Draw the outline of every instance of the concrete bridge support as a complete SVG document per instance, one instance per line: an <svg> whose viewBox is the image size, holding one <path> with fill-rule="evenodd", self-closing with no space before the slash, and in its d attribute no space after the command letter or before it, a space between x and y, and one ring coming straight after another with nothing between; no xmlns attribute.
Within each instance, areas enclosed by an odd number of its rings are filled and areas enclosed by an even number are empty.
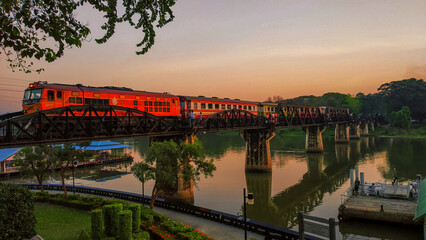
<svg viewBox="0 0 426 240"><path fill-rule="evenodd" d="M308 170L307 175L308 173L309 177L317 179L323 174L324 166L324 154L307 154L307 164Z"/></svg>
<svg viewBox="0 0 426 240"><path fill-rule="evenodd" d="M348 144L336 144L335 147L336 156L337 162L348 162L350 158L350 145Z"/></svg>
<svg viewBox="0 0 426 240"><path fill-rule="evenodd" d="M368 136L369 134L368 124L364 123L360 125L361 132L361 136Z"/></svg>
<svg viewBox="0 0 426 240"><path fill-rule="evenodd" d="M245 167L246 171L251 172L272 172L270 145L269 141L277 134L268 129L262 129L258 130L256 129L254 130L247 130L241 131L240 135L246 142L246 162Z"/></svg>
<svg viewBox="0 0 426 240"><path fill-rule="evenodd" d="M360 126L360 124L356 123L352 123L354 124L350 124L350 128L349 132L350 132L349 138L352 139L359 139L361 135Z"/></svg>
<svg viewBox="0 0 426 240"><path fill-rule="evenodd" d="M349 130L349 125L347 124L336 124L335 133L335 143L349 143L349 135L350 137Z"/></svg>
<svg viewBox="0 0 426 240"><path fill-rule="evenodd" d="M306 152L311 153L322 153L324 150L323 142L322 137L322 133L325 129L325 126L313 126L309 127L303 128L306 134L306 141L305 148Z"/></svg>
<svg viewBox="0 0 426 240"><path fill-rule="evenodd" d="M178 172L177 179L175 187L168 189L161 189L158 195L158 197L190 204L194 204L194 198L193 183L192 179L189 181L185 181L181 172ZM172 136L158 137L150 138L150 144L153 142L159 142L164 141L173 140L177 143L185 142L191 144L195 143L196 135L180 135L178 136Z"/></svg>

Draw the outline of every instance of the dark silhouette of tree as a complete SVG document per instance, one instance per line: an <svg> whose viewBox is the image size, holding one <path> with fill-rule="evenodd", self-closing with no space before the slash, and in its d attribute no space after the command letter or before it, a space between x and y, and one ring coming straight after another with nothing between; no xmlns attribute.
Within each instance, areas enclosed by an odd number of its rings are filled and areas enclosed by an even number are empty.
<svg viewBox="0 0 426 240"><path fill-rule="evenodd" d="M34 62L27 63L27 60L36 59L51 62L63 56L65 48L80 47L90 33L89 27L76 19L76 10L83 5L90 5L95 10L104 14L105 23L101 27L105 32L103 36L95 41L100 44L107 42L114 35L117 24L126 22L131 26L143 32L143 38L137 45L140 49L135 54L144 54L153 46L155 38L154 27L160 28L174 19L171 7L175 4L175 0L154 0L150 1L138 0L130 1L110 0L106 1L88 0L63 0L59 1L51 0L13 0L0 1L0 45L12 70L17 69L21 71L30 72ZM120 10L121 4L124 8L124 12ZM44 69L37 69L38 73Z"/></svg>

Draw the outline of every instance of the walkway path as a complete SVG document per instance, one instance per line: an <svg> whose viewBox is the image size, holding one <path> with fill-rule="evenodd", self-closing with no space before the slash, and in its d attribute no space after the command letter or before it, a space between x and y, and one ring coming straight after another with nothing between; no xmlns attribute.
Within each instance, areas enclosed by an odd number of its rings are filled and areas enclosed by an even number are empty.
<svg viewBox="0 0 426 240"><path fill-rule="evenodd" d="M175 221L180 222L195 228L206 234L211 237L218 240L233 240L244 239L244 230L205 219L182 213L170 210L157 207L153 207L155 211L166 216ZM253 239L260 240L265 238L264 236L250 232L247 232L248 239ZM55 191L49 190L49 192L63 192L61 191ZM78 193L81 195L90 195L88 194L84 194ZM97 196L96 194L92 196ZM108 198L107 196L103 198Z"/></svg>

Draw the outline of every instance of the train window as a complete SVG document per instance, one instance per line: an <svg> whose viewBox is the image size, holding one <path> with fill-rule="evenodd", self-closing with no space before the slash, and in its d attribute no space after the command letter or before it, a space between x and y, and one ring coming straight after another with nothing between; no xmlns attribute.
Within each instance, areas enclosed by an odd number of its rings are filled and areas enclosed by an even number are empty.
<svg viewBox="0 0 426 240"><path fill-rule="evenodd" d="M82 102L82 98L78 97L76 99L76 103L78 104L82 104L83 100Z"/></svg>
<svg viewBox="0 0 426 240"><path fill-rule="evenodd" d="M227 109L230 110L231 110L231 105L227 105Z"/></svg>
<svg viewBox="0 0 426 240"><path fill-rule="evenodd" d="M166 108L167 109L168 108L163 107L163 112L167 112Z"/></svg>
<svg viewBox="0 0 426 240"><path fill-rule="evenodd" d="M206 109L206 103L201 103L201 109Z"/></svg>
<svg viewBox="0 0 426 240"><path fill-rule="evenodd" d="M47 90L47 100L50 101L54 101L54 91L49 90L48 92Z"/></svg>
<svg viewBox="0 0 426 240"><path fill-rule="evenodd" d="M248 110L250 110L251 112L252 108L251 106L250 106L248 106Z"/></svg>
<svg viewBox="0 0 426 240"><path fill-rule="evenodd" d="M147 108L146 106L144 109L145 112L148 112L149 110L148 106Z"/></svg>
<svg viewBox="0 0 426 240"><path fill-rule="evenodd" d="M256 111L256 106L253 106L253 111Z"/></svg>
<svg viewBox="0 0 426 240"><path fill-rule="evenodd" d="M149 106L153 106L153 102L151 101L149 101ZM152 111L151 110L151 112L152 112Z"/></svg>
<svg viewBox="0 0 426 240"><path fill-rule="evenodd" d="M213 104L209 103L208 105L208 109L213 109Z"/></svg>
<svg viewBox="0 0 426 240"><path fill-rule="evenodd" d="M198 105L197 103L193 103L193 109L197 109L198 108L197 104Z"/></svg>
<svg viewBox="0 0 426 240"><path fill-rule="evenodd" d="M170 106L170 102L166 102L168 107Z"/></svg>
<svg viewBox="0 0 426 240"><path fill-rule="evenodd" d="M138 105L138 101L136 100L134 100L134 105L137 106Z"/></svg>
<svg viewBox="0 0 426 240"><path fill-rule="evenodd" d="M233 109L237 109L237 105L233 105Z"/></svg>
<svg viewBox="0 0 426 240"><path fill-rule="evenodd" d="M149 112L153 112L153 108L151 107L149 107Z"/></svg>
<svg viewBox="0 0 426 240"><path fill-rule="evenodd" d="M245 104L243 107L244 110L247 110L247 106Z"/></svg>
<svg viewBox="0 0 426 240"><path fill-rule="evenodd" d="M219 104L215 104L215 109L219 109Z"/></svg>
<svg viewBox="0 0 426 240"><path fill-rule="evenodd" d="M162 112L162 108L160 108L162 107L158 108L159 112Z"/></svg>
<svg viewBox="0 0 426 240"><path fill-rule="evenodd" d="M167 112L170 112L170 108L167 108Z"/></svg>
<svg viewBox="0 0 426 240"><path fill-rule="evenodd" d="M225 104L221 104L221 109L223 110L227 109L226 108Z"/></svg>
<svg viewBox="0 0 426 240"><path fill-rule="evenodd" d="M158 102L159 105L157 106L161 106L159 107L163 106L163 103L162 102Z"/></svg>
<svg viewBox="0 0 426 240"><path fill-rule="evenodd" d="M70 103L74 104L75 102L75 97L69 97L69 103L72 104Z"/></svg>
<svg viewBox="0 0 426 240"><path fill-rule="evenodd" d="M240 105L239 104L238 109L242 109L242 105Z"/></svg>
<svg viewBox="0 0 426 240"><path fill-rule="evenodd" d="M103 105L109 105L109 100L107 99L103 99Z"/></svg>
<svg viewBox="0 0 426 240"><path fill-rule="evenodd" d="M158 112L158 108L156 106L154 109L155 112Z"/></svg>
<svg viewBox="0 0 426 240"><path fill-rule="evenodd" d="M84 99L84 104L86 105L90 105L91 103L91 99L87 98Z"/></svg>
<svg viewBox="0 0 426 240"><path fill-rule="evenodd" d="M62 99L62 91L57 91L57 99Z"/></svg>
<svg viewBox="0 0 426 240"><path fill-rule="evenodd" d="M144 105L147 106L148 106L148 101L144 101Z"/></svg>
<svg viewBox="0 0 426 240"><path fill-rule="evenodd" d="M175 99L172 99L172 103L175 103Z"/></svg>
<svg viewBox="0 0 426 240"><path fill-rule="evenodd" d="M154 106L158 106L158 102L155 101L154 104Z"/></svg>

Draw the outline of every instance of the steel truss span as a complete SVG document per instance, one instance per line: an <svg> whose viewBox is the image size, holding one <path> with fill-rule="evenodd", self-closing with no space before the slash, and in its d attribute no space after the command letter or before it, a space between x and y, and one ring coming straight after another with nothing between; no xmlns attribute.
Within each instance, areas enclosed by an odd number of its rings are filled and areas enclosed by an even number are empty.
<svg viewBox="0 0 426 240"><path fill-rule="evenodd" d="M277 117L271 118L260 117L247 111L236 109L216 113L190 127L187 120L179 117L156 116L149 113L134 109L115 106L98 106L84 105L78 106L66 107L41 111L26 115L14 117L0 122L0 147L30 145L48 143L72 142L98 139L123 138L142 136L166 136L194 134L201 131L206 132L271 128L278 128L301 127L346 123L350 121L349 115L345 112L328 113L326 117L318 111L314 112L304 111L302 107L286 111L279 109Z"/></svg>

